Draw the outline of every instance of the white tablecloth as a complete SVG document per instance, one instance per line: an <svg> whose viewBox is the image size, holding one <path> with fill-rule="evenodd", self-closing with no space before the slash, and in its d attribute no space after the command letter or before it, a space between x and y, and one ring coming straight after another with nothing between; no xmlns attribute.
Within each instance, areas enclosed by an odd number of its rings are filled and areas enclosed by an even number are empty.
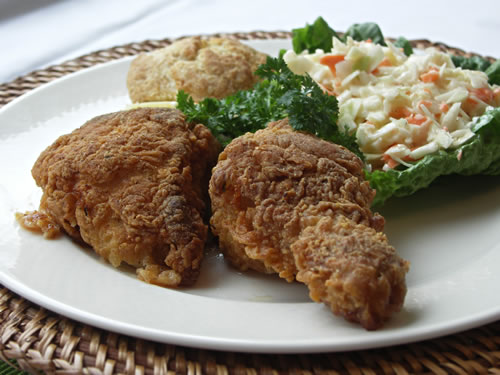
<svg viewBox="0 0 500 375"><path fill-rule="evenodd" d="M410 39L425 38L489 56L500 57L500 0L455 0L451 1L421 0L412 3L399 0L357 0L349 1L327 0L253 0L249 1L231 0L18 0L0 0L0 83L6 82L31 71L64 61L93 51L131 42L138 42L148 39L174 38L179 36L220 32L290 30L312 22L320 15L336 30L343 31L353 23L372 21L378 23L386 36L398 37L402 35Z"/></svg>

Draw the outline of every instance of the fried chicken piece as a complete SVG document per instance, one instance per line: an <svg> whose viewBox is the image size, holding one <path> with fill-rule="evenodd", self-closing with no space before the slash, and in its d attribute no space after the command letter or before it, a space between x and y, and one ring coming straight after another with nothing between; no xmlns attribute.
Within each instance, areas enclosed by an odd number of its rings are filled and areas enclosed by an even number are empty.
<svg viewBox="0 0 500 375"><path fill-rule="evenodd" d="M37 183L43 190L39 211L49 214L69 235L90 245L100 255L117 268L123 262L136 268L138 277L146 282L170 287L192 284L198 275L208 228L203 221L206 204L210 168L216 163L220 146L206 126L187 123L182 113L176 109L140 108L134 110L118 112L96 117L71 133L60 137L40 155L32 169L32 174Z"/></svg>
<svg viewBox="0 0 500 375"><path fill-rule="evenodd" d="M266 62L266 55L236 40L225 38L209 38L191 37L181 39L166 47L147 53L142 53L133 60L129 69L127 77L127 85L130 97L133 102L168 101L175 101L178 90L183 90L191 95L196 102L208 97L222 98L240 90L249 89L257 82L258 78L254 73L258 66Z"/></svg>
<svg viewBox="0 0 500 375"><path fill-rule="evenodd" d="M370 206L375 193L364 179L361 160L344 147L327 142L309 134L293 131L286 119L271 124L253 134L249 133L232 141L220 155L218 163L214 169L209 187L213 215L211 221L212 230L219 238L219 246L231 263L241 270L252 269L262 272L275 273L289 281L297 280L307 284L312 300L326 304L336 314L361 324L367 329L378 329L393 313L401 310L406 292L405 276L408 270L408 263L399 257L382 232L385 221L380 215L371 213Z"/></svg>

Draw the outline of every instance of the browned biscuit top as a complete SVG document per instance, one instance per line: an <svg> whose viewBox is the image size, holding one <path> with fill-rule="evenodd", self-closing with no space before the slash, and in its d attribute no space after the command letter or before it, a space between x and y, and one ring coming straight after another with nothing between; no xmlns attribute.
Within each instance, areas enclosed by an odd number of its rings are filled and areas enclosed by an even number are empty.
<svg viewBox="0 0 500 375"><path fill-rule="evenodd" d="M266 55L236 40L225 38L209 38L192 37L179 40L164 48L148 53L141 54L132 61L127 78L127 85L132 102L167 101L176 100L177 90L183 90L190 94L196 102L208 97L222 98L239 90L252 88L258 78L254 73L258 66L266 61Z"/></svg>

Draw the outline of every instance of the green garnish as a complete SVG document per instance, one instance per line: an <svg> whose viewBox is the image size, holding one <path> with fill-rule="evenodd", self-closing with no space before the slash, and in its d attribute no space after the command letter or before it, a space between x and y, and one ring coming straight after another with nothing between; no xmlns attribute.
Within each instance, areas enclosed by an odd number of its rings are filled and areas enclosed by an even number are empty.
<svg viewBox="0 0 500 375"><path fill-rule="evenodd" d="M377 24L370 22L365 23L351 25L347 30L343 36L342 41L345 41L349 35L353 39L357 41L371 40L373 43L381 45L386 46L385 40L380 28Z"/></svg>
<svg viewBox="0 0 500 375"><path fill-rule="evenodd" d="M405 38L403 37L399 37L394 43L395 46L403 49L403 51L407 57L413 54L413 49L410 42Z"/></svg>
<svg viewBox="0 0 500 375"><path fill-rule="evenodd" d="M278 120L288 117L291 126L296 130L309 132L329 141L345 146L362 158L364 158L353 136L346 133L337 127L338 111L338 103L335 97L324 93L314 80L307 75L297 75L291 72L283 59L268 57L266 63L260 66L255 73L262 78L251 90L244 90L220 100L208 97L197 104L186 92L180 91L177 96L178 108L184 112L188 120L202 123L207 126L223 145L227 145L231 140L248 132L254 132L265 127L269 122Z"/></svg>
<svg viewBox="0 0 500 375"><path fill-rule="evenodd" d="M357 41L370 40L374 43L386 46L385 39L379 26L375 23L369 22L351 25L341 37L334 31L322 17L318 17L312 25L307 24L302 28L297 28L292 30L292 41L293 49L297 54L307 49L311 54L317 49L321 49L324 51L330 51L333 45L332 40L334 37L344 42L350 37ZM404 53L408 56L412 54L413 50L409 41L403 37L399 37L394 44L398 47L403 48Z"/></svg>
<svg viewBox="0 0 500 375"><path fill-rule="evenodd" d="M327 23L322 17L318 17L312 25L306 24L306 26L302 28L292 29L292 41L293 49L297 54L307 49L311 54L317 49L321 49L325 51L330 51L333 45L332 41L333 37L340 38L337 34Z"/></svg>
<svg viewBox="0 0 500 375"><path fill-rule="evenodd" d="M500 59L498 59L490 65L485 71L486 75L487 73L488 79L490 84L495 84L500 85Z"/></svg>
<svg viewBox="0 0 500 375"><path fill-rule="evenodd" d="M478 56L467 57L463 56L455 55L451 55L451 59L456 67L461 67L462 69L473 70L477 70L484 71L492 64L488 60Z"/></svg>
<svg viewBox="0 0 500 375"><path fill-rule="evenodd" d="M473 56L469 57L452 55L451 58L455 66L463 69L483 71L488 77L488 81L490 85L496 84L500 86L500 59L499 59L492 63L488 60L482 57L478 56Z"/></svg>

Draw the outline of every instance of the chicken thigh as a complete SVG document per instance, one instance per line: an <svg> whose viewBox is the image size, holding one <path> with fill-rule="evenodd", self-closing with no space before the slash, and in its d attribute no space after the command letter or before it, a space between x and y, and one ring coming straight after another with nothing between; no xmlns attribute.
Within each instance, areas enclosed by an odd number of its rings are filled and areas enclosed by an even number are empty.
<svg viewBox="0 0 500 375"><path fill-rule="evenodd" d="M221 147L205 126L187 123L182 113L176 109L140 108L95 117L71 133L60 137L40 155L32 169L32 174L36 182L43 190L40 211L54 220L71 236L88 244L100 255L117 268L122 262L135 267L139 278L149 283L172 287L191 284L197 279L208 229L203 220L205 210L210 170L216 161Z"/></svg>

